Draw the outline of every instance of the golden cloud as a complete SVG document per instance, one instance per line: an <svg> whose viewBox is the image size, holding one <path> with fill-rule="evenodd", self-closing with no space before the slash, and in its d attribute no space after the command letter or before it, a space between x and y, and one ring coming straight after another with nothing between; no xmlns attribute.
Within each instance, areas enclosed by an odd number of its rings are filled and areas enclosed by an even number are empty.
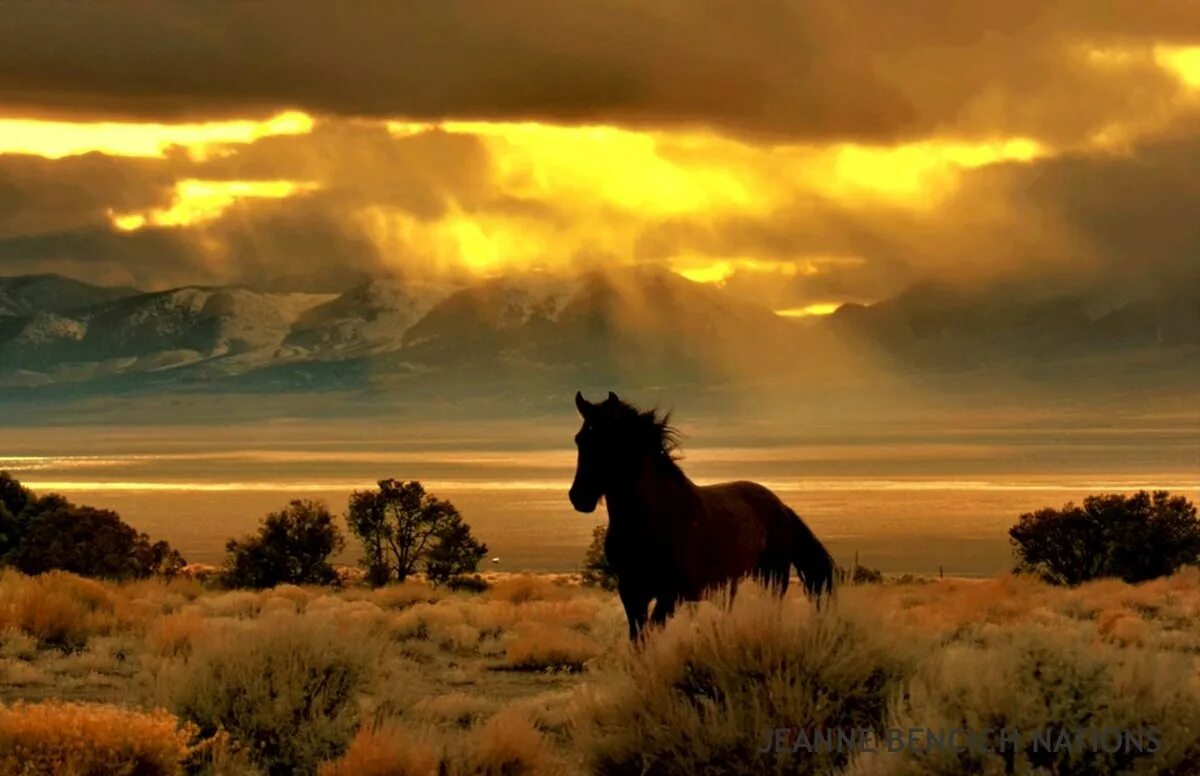
<svg viewBox="0 0 1200 776"><path fill-rule="evenodd" d="M262 121L239 120L190 123L74 122L27 118L0 118L0 154L29 154L53 159L95 152L113 156L144 157L163 157L172 146L184 146L195 158L202 159L217 145L248 144L266 136L304 134L312 130L312 117L302 112L288 111Z"/></svg>

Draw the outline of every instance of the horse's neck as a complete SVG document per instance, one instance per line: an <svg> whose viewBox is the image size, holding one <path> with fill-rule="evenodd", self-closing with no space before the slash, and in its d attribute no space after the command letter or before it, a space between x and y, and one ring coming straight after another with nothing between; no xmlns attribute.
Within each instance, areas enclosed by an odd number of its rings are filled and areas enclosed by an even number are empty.
<svg viewBox="0 0 1200 776"><path fill-rule="evenodd" d="M664 528L684 512L689 511L696 496L696 487L678 467L647 457L635 463L633 476L613 487L606 496L610 518L615 523L627 523L645 528L660 527Z"/></svg>

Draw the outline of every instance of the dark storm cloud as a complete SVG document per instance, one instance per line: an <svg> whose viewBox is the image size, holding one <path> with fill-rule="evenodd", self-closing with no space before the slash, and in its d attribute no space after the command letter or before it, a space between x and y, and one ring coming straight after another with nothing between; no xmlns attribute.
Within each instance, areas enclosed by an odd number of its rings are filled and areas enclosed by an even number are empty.
<svg viewBox="0 0 1200 776"><path fill-rule="evenodd" d="M450 201L469 207L481 197L491 196L491 161L481 141L475 136L431 131L405 136L393 136L383 125L349 121L321 121L310 134L267 137L247 146L230 146L232 153L190 166L190 176L215 179L303 179L319 183L328 201L336 200L340 206L368 204L400 208L424 219L441 217Z"/></svg>
<svg viewBox="0 0 1200 776"><path fill-rule="evenodd" d="M112 157L97 153L52 160L33 156L0 154L0 274L58 271L86 280L127 283L153 289L186 284L242 283L256 287L292 290L340 290L366 277L421 257L398 255L385 257L362 226L361 209L377 206L429 221L443 217L451 203L466 210L518 211L523 204L496 192L490 184L490 160L478 138L434 131L396 138L382 126L349 121L323 121L310 134L263 138L251 144L234 144L199 161L181 150L154 159ZM113 227L111 215L170 208L176 181L187 178L207 180L291 180L317 184L317 190L279 200L242 198L216 218L180 227L147 227L126 233Z"/></svg>
<svg viewBox="0 0 1200 776"><path fill-rule="evenodd" d="M316 196L303 195L289 200L242 200L217 219L184 228L149 227L126 232L105 224L34 235L0 238L0 275L56 271L93 282L119 282L150 290L186 285L242 284L263 290L339 291L364 278L384 273L383 259L375 246L339 207Z"/></svg>
<svg viewBox="0 0 1200 776"><path fill-rule="evenodd" d="M1149 43L1200 43L1200 8L1190 0L1000 0L879 2L875 0L824 0L730 3L707 0L638 1L460 0L356 4L289 2L27 3L7 5L0 20L0 102L13 112L164 118L256 115L286 107L349 115L588 121L662 126L700 124L735 132L794 138L890 139L941 134L987 136L1024 134L1052 140L1075 140L1108 123L1164 110L1178 86L1147 57ZM1086 48L1128 48L1136 55L1120 67L1098 68L1084 57Z"/></svg>
<svg viewBox="0 0 1200 776"><path fill-rule="evenodd" d="M895 295L916 281L931 278L986 288L1000 283L1039 295L1061 293L1084 294L1097 301L1117 304L1161 291L1163 287L1200 284L1200 181L1193 172L1200 168L1200 117L1183 116L1161 134L1118 152L1071 153L1027 163L1003 163L963 172L958 188L937 208L915 209L872 202L839 202L806 194L764 216L732 216L704 219L675 219L646 226L637 244L637 256L642 261L664 261L675 255L751 258L756 266L739 268L726 282L727 287L781 309L828 301L871 301Z"/></svg>
<svg viewBox="0 0 1200 776"><path fill-rule="evenodd" d="M87 281L138 286L149 289L216 282L215 274L207 269L192 235L179 230L149 229L132 232L120 232L107 225L96 225L39 234L0 238L0 275L11 275L56 272Z"/></svg>
<svg viewBox="0 0 1200 776"><path fill-rule="evenodd" d="M69 231L79 228L107 224L109 209L119 212L159 206L169 201L174 182L172 172L160 161L110 157L95 153L53 160L37 156L0 154L0 238Z"/></svg>

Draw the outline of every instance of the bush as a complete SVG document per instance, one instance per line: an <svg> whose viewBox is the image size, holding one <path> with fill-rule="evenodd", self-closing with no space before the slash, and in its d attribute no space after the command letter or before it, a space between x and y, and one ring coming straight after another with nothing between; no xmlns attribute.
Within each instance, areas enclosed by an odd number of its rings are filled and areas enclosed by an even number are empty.
<svg viewBox="0 0 1200 776"><path fill-rule="evenodd" d="M345 754L340 760L322 765L319 771L320 776L430 776L437 773L441 755L440 748L429 742L437 736L436 731L420 731L416 735L394 724L376 729L365 728L358 733Z"/></svg>
<svg viewBox="0 0 1200 776"><path fill-rule="evenodd" d="M1009 534L1019 561L1018 572L1034 574L1053 584L1075 585L1100 577L1116 577L1134 583L1172 574L1182 567L1200 562L1200 524L1195 506L1182 496L1173 497L1163 490L1150 494L1143 491L1129 497L1120 494L1089 496L1080 507L1068 502L1062 509L1047 508L1022 515Z"/></svg>
<svg viewBox="0 0 1200 776"><path fill-rule="evenodd" d="M852 583L856 585L869 584L880 584L883 580L883 574L877 569L859 565L855 565L851 577Z"/></svg>
<svg viewBox="0 0 1200 776"><path fill-rule="evenodd" d="M477 593L481 593L487 591L490 587L489 583L478 574L472 575L460 575L452 577L446 582L446 586L453 591L461 591Z"/></svg>
<svg viewBox="0 0 1200 776"><path fill-rule="evenodd" d="M605 543L607 536L607 526L599 525L594 528L591 542L586 550L582 572L582 584L591 587L595 587L606 590L617 590L617 579L607 559L605 551Z"/></svg>
<svg viewBox="0 0 1200 776"><path fill-rule="evenodd" d="M475 539L456 508L450 502L428 495L419 481L405 482L390 479L378 481L378 491L355 491L351 496L347 519L348 527L363 545L363 563L369 583L379 586L393 579L403 582L420 569L424 570L428 579L435 584L442 583L455 576L475 572L479 562L487 553L487 547Z"/></svg>
<svg viewBox="0 0 1200 776"><path fill-rule="evenodd" d="M523 670L560 669L571 670L581 670L586 662L600 654L600 648L593 640L575 630L559 625L539 623L531 623L522 627L517 637L508 643L506 650L506 661L510 667Z"/></svg>
<svg viewBox="0 0 1200 776"><path fill-rule="evenodd" d="M321 501L293 500L281 511L269 514L262 522L257 535L229 541L226 546L228 556L223 577L224 583L230 587L267 588L282 584L305 584L326 585L337 584L339 577L329 561L330 557L344 547L344 541L331 513Z"/></svg>
<svg viewBox="0 0 1200 776"><path fill-rule="evenodd" d="M914 661L875 624L832 609L815 612L805 600L774 598L757 585L743 584L731 609L709 603L678 614L640 648L622 654L612 674L588 690L573 732L593 773L828 773L845 766L849 752L760 752L764 738L773 728L848 729L879 726L884 721L887 705Z"/></svg>
<svg viewBox="0 0 1200 776"><path fill-rule="evenodd" d="M61 572L52 572L35 577L29 577L7 570L0 579L0 628L14 628L36 639L39 646L72 651L81 650L92 636L110 633L116 626L115 601L110 589L98 582Z"/></svg>
<svg viewBox="0 0 1200 776"><path fill-rule="evenodd" d="M232 633L214 634L193 645L192 657L172 693L172 706L180 716L196 723L206 737L224 729L243 745L251 758L270 774L311 773L319 762L339 755L353 735L358 721L358 694L365 683L374 657L357 637L309 617L283 614L264 618Z"/></svg>
<svg viewBox="0 0 1200 776"><path fill-rule="evenodd" d="M189 744L196 732L193 726L181 725L176 718L161 710L146 714L98 704L52 702L36 704L18 703L9 707L0 706L0 774L136 774L146 776L182 774L190 753Z"/></svg>
<svg viewBox="0 0 1200 776"><path fill-rule="evenodd" d="M1067 775L1192 772L1200 750L1200 686L1188 656L1166 652L1155 653L1094 644L1088 636L1058 629L1028 627L1002 633L985 646L956 644L946 648L925 663L896 707L889 724L891 728L946 730L961 728L978 731L1006 728L1020 731L1020 741L992 736L985 744L998 751L986 753L984 743L958 751L949 746L867 756L855 772L863 774L994 773L1049 773ZM1138 737L1142 743L1116 746L1115 735L1110 733L1107 744L1103 735L1091 744L1087 732L1107 729ZM1147 731L1157 730L1158 747L1151 746Z"/></svg>
<svg viewBox="0 0 1200 776"><path fill-rule="evenodd" d="M320 776L432 776L437 773L446 776L505 776L509 774L532 776L554 776L571 772L556 754L552 743L518 710L501 710L481 725L462 734L450 734L440 729L427 727L411 730L392 723L377 729L360 731L342 759L322 766Z"/></svg>

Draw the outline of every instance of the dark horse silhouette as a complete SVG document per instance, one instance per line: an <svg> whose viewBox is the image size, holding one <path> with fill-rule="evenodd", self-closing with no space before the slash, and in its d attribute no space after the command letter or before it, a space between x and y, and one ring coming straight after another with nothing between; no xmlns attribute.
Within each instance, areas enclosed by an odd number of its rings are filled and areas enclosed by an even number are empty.
<svg viewBox="0 0 1200 776"><path fill-rule="evenodd" d="M753 576L781 595L787 590L791 565L795 566L808 593L819 598L833 589L834 564L827 550L795 513L766 487L747 480L697 487L676 464L677 435L666 417L634 408L610 392L607 400L593 405L577 392L575 401L584 423L575 438L578 449L577 471L568 496L577 512L592 513L604 495L610 519L604 551L618 581L618 591L628 619L630 638L636 640L644 628L651 599L656 600L651 622L661 625L681 601L698 601L706 592L728 583L733 593L740 578Z"/></svg>

